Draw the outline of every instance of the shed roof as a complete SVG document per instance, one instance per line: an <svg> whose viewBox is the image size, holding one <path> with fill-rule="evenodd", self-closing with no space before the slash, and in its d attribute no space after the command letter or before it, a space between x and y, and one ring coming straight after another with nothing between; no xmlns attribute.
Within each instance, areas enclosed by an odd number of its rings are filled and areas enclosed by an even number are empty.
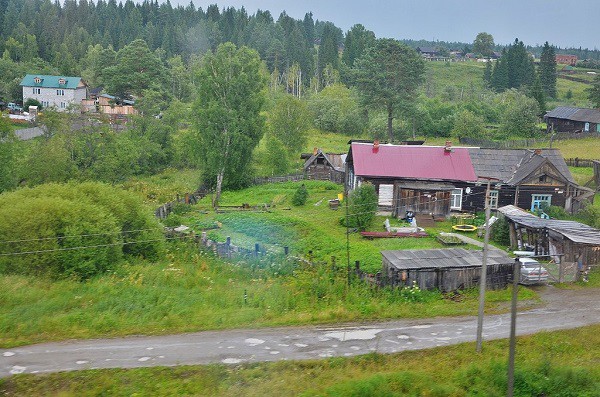
<svg viewBox="0 0 600 397"><path fill-rule="evenodd" d="M476 181L477 177L470 159L468 149L455 147L448 151L442 146L425 146L403 145L380 144L376 146L372 143L352 142L349 155L350 159L353 163L355 174L359 176L386 177L410 179L429 180Z"/></svg>
<svg viewBox="0 0 600 397"><path fill-rule="evenodd" d="M590 226L574 221L551 219L542 219L517 207L512 205L508 205L498 209L499 212L514 222L533 229L542 229L546 228L562 235L566 238L576 243L600 246L600 230L594 228Z"/></svg>
<svg viewBox="0 0 600 397"><path fill-rule="evenodd" d="M75 89L84 84L81 78L82 77L64 76L40 75L28 74L22 79L20 86L47 88L54 88ZM59 80L65 79L65 84L59 84ZM39 83L34 82L36 78L40 79Z"/></svg>
<svg viewBox="0 0 600 397"><path fill-rule="evenodd" d="M547 112L544 118L553 118L569 120L574 121L585 122L600 123L600 110L594 109L585 108L567 107L557 107L551 111Z"/></svg>
<svg viewBox="0 0 600 397"><path fill-rule="evenodd" d="M410 250L387 250L381 252L382 256L389 261L389 263L397 269L402 270L447 268L482 267L483 251L477 250L469 250L462 248L450 248L448 249ZM490 265L501 264L509 264L515 261L502 251L498 250L490 250L488 254L488 259L487 263Z"/></svg>
<svg viewBox="0 0 600 397"><path fill-rule="evenodd" d="M314 154L307 159L304 165L305 171L318 157L322 157L329 163L331 167L338 171L344 171L346 156L347 158L347 154L325 153L319 149L316 154Z"/></svg>

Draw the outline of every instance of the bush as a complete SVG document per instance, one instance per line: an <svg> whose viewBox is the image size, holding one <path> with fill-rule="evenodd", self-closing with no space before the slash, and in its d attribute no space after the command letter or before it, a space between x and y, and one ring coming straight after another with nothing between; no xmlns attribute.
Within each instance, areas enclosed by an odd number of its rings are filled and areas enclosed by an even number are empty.
<svg viewBox="0 0 600 397"><path fill-rule="evenodd" d="M350 212L347 218L348 227L355 227L362 231L366 230L370 225L375 217L378 206L377 196L374 185L368 183L364 183L348 195ZM346 218L344 218L342 223L346 226L345 223Z"/></svg>
<svg viewBox="0 0 600 397"><path fill-rule="evenodd" d="M0 273L38 275L60 278L86 279L110 270L119 264L125 256L140 256L156 260L162 250L162 235L157 222L142 206L141 202L133 194L99 183L79 183L42 185L32 189L28 188L0 195L0 243Z"/></svg>
<svg viewBox="0 0 600 397"><path fill-rule="evenodd" d="M292 198L292 204L296 206L304 206L308 198L308 192L304 184L302 184L296 191L293 197Z"/></svg>

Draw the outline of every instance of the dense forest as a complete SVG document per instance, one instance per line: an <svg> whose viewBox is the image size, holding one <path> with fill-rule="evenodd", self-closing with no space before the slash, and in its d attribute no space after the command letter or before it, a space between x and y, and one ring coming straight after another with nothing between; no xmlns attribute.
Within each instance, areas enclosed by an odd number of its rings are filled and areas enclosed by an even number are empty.
<svg viewBox="0 0 600 397"><path fill-rule="evenodd" d="M452 78L439 81L451 64L427 65L414 48L427 46L464 52L482 49L481 42L459 43L382 39L358 23L345 33L331 22L318 21L309 11L302 19L294 19L283 12L276 18L264 9L251 15L243 8L220 8L213 4L204 9L192 5L174 7L167 1L149 0L133 2L74 0L0 0L0 12L3 22L0 27L0 99L6 102L22 100L21 79L28 73L81 76L90 88L103 87L104 91L121 98L133 98L142 116L130 120L125 131L117 132L107 123L92 122L72 114L58 114L47 108L39 120L45 127L43 140L17 145L5 120L0 123L2 168L0 192L17 186L66 181L71 179L119 182L133 175L155 173L167 167L208 167L197 159L207 158L199 130L207 130L197 116L203 114L201 92L207 92L207 60L225 45L232 54L237 54L235 48L249 48L253 54L242 51L248 62L261 65L254 80L264 82L265 99L256 99L258 113L252 113L254 137L244 144L250 149L244 156L245 179L233 184L240 187L251 173L271 175L293 171L299 152L306 148L310 128L360 138L381 138L393 142L417 137L470 137L504 139L511 136L530 137L540 133L539 116L546 111L546 100L557 100L554 55L560 50L549 45L533 48L518 40L505 47L497 46L490 35L483 32L485 52L501 50L505 56L488 66L452 67L465 83L459 87ZM598 59L600 51L576 50L591 60ZM542 60L536 65L529 54L539 51ZM401 74L383 72L403 69ZM268 139L269 145L258 145Z"/></svg>

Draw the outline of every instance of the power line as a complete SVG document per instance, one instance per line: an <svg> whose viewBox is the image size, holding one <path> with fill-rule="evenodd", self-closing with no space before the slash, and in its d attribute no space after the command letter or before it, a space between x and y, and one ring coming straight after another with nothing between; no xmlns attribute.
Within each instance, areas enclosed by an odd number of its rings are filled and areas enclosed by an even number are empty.
<svg viewBox="0 0 600 397"><path fill-rule="evenodd" d="M102 233L84 234L76 235L58 236L38 238L26 239L14 240L0 241L0 244L18 243L23 242L42 241L49 240L73 238L85 237L96 236L106 236L122 234L134 233L146 231L155 231L158 229L141 229L126 231L122 231L106 233Z"/></svg>
<svg viewBox="0 0 600 397"><path fill-rule="evenodd" d="M166 237L162 239L156 239L126 242L106 244L102 244L89 246L67 247L52 249L44 250L26 251L20 252L0 253L0 256L13 256L44 253L62 251L66 251L79 250L91 248L103 248L107 247L137 244L162 241L167 240L179 239L181 237Z"/></svg>

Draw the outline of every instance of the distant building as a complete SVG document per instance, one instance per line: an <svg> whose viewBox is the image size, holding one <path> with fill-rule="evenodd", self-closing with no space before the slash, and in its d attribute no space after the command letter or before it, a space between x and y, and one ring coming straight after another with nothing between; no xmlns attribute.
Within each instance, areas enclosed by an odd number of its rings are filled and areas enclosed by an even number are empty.
<svg viewBox="0 0 600 397"><path fill-rule="evenodd" d="M556 64L563 64L568 65L575 66L578 60L578 57L574 55L570 55L559 54L555 55Z"/></svg>
<svg viewBox="0 0 600 397"><path fill-rule="evenodd" d="M544 117L548 127L548 131L574 133L589 132L600 133L600 110L594 109L570 107L558 107L549 112L548 111Z"/></svg>
<svg viewBox="0 0 600 397"><path fill-rule="evenodd" d="M80 105L82 101L87 98L87 86L81 77L40 75L28 74L22 80L20 84L23 90L23 99L24 103L28 99L33 99L38 101L44 108L53 107L60 111L65 111L71 104Z"/></svg>

